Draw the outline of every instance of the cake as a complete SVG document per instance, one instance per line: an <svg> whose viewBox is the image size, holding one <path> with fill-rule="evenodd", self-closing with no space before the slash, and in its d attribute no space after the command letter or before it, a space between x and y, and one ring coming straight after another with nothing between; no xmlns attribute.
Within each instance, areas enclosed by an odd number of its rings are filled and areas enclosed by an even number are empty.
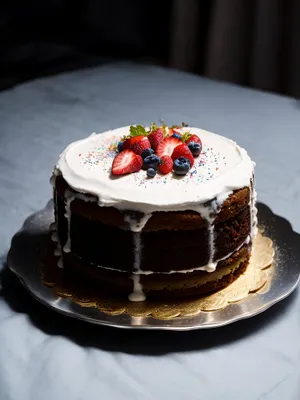
<svg viewBox="0 0 300 400"><path fill-rule="evenodd" d="M256 192L254 186L254 164L245 150L229 139L197 128L184 126L157 126L153 124L147 129L140 125L121 128L90 136L69 145L61 154L52 174L51 182L53 186L55 229L52 237L56 242L57 266L66 270L69 275L77 278L86 286L118 298L140 301L147 299L183 299L215 292L230 284L246 270L251 254L252 242L257 230Z"/></svg>

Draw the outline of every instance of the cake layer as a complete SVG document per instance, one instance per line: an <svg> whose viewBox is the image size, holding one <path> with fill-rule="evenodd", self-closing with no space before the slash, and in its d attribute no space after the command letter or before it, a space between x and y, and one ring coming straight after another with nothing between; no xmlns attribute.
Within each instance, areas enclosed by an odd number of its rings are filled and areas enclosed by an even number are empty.
<svg viewBox="0 0 300 400"><path fill-rule="evenodd" d="M132 210L119 210L113 207L99 207L96 197L81 194L73 191L62 177L58 176L56 180L55 186L59 197L66 200L65 197L66 193L74 199L71 205L72 212L83 216L92 220L101 222L107 225L111 225L126 229L130 229L126 220L129 215L132 220L140 221L146 214ZM142 231L171 230L194 230L207 225L207 221L203 218L199 212L188 210L182 211L154 212L150 215ZM249 187L245 187L230 194L221 205L214 222L216 223L225 221L233 217L246 207L250 201L250 191Z"/></svg>
<svg viewBox="0 0 300 400"><path fill-rule="evenodd" d="M244 243L251 234L251 225L250 210L247 206L235 216L223 222L215 223L214 228L214 253L211 261L210 245L210 237L207 227L201 224L193 226L193 230L171 230L165 229L153 231L144 231L137 233L115 227L73 212L71 205L70 226L65 215L65 202L59 196L57 200L58 226L59 238L63 248L68 241L68 235L70 235L70 249L73 253L87 261L106 267L130 272L134 271L136 255L135 251L137 235L140 244L139 257L139 269L145 271L152 271L165 272L171 270L184 270L206 266L210 261L214 262L227 256ZM87 206L92 204L87 202ZM174 215L174 219L178 216Z"/></svg>
<svg viewBox="0 0 300 400"><path fill-rule="evenodd" d="M227 259L219 262L218 267L215 272L209 273L202 271L197 271L186 273L161 274L139 275L140 284L142 285L144 294L150 299L177 298L208 294L224 288L246 270L250 255L250 248L246 245L233 254ZM127 296L134 291L133 276L126 272L121 272L100 268L95 265L86 262L70 253L64 253L63 257L65 269L72 275L74 275L91 287L95 288L115 297L122 297Z"/></svg>

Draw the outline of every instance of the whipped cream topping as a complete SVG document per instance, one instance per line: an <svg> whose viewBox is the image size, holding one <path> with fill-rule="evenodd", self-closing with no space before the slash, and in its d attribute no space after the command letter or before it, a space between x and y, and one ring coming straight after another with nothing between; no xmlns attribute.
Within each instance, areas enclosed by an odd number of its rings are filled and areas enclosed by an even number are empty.
<svg viewBox="0 0 300 400"><path fill-rule="evenodd" d="M78 192L91 194L97 196L99 206L111 206L121 209L132 209L148 214L158 210L165 211L196 210L199 205L224 194L249 185L254 165L246 151L230 139L193 127L183 128L183 131L189 131L199 136L202 140L203 148L201 155L195 159L195 163L187 175L183 177L179 177L171 173L164 176L157 175L154 179L148 179L144 170L135 173L116 177L111 175L112 162L116 154L114 150L110 150L110 145L116 142L123 136L129 134L129 127L124 127L100 134L95 134L71 144L64 150L60 156L54 171L54 175L62 174L69 186Z"/></svg>

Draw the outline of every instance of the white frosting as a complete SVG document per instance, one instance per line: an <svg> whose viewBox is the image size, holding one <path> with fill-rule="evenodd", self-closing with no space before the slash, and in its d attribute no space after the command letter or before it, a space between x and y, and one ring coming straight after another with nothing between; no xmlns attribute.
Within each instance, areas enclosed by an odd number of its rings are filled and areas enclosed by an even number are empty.
<svg viewBox="0 0 300 400"><path fill-rule="evenodd" d="M92 194L96 196L100 206L113 206L120 209L130 209L149 214L155 211L166 211L195 210L199 205L231 191L248 185L253 172L253 164L246 151L231 140L215 134L195 128L183 128L184 131L189 131L196 134L201 138L203 145L203 152L195 161L195 165L185 177L177 177L171 173L165 176L157 176L153 179L147 179L145 171L141 170L137 173L130 174L119 177L113 177L110 173L115 151L107 151L110 144L129 132L129 126L100 134L95 134L85 139L70 144L61 154L55 169L55 175L61 173L69 186L79 192Z"/></svg>
<svg viewBox="0 0 300 400"><path fill-rule="evenodd" d="M192 210L198 212L207 222L209 250L209 260L207 265L192 270L172 271L167 273L184 273L199 270L210 272L214 271L219 260L214 260L215 252L215 245L214 220L223 203L233 191L249 185L253 175L254 165L246 151L231 140L221 136L196 128L183 128L183 130L196 134L202 139L203 149L200 157L196 158L194 166L186 176L178 177L171 173L165 176L158 175L153 179L147 179L145 171L114 178L111 174L112 163L116 153L109 147L130 131L128 126L100 134L93 134L87 138L70 144L62 153L54 170L51 184L55 184L55 177L61 173L68 184L75 192L70 190L65 193L66 216L68 223L68 237L64 247L64 252L69 252L71 248L70 234L71 218L70 206L75 197L87 201L98 201L99 206L112 206L122 210L132 210L142 212L143 216L137 221L127 215L125 219L129 225L129 229L133 232L134 248L134 262L132 278L133 282L133 291L129 296L130 301L144 301L145 297L140 280L140 275L155 273L151 271L140 271L142 246L141 239L141 232L154 211L179 211ZM251 190L250 206L251 210L251 237L255 236L257 229L257 210L255 206L256 192ZM95 197L86 196L85 193L94 195Z"/></svg>
<svg viewBox="0 0 300 400"><path fill-rule="evenodd" d="M67 236L67 240L63 248L64 252L69 253L71 250L71 239L70 235L71 225L71 205L72 201L76 198L72 195L72 193L68 188L65 193L65 210L66 212L64 216L66 217L68 225Z"/></svg>

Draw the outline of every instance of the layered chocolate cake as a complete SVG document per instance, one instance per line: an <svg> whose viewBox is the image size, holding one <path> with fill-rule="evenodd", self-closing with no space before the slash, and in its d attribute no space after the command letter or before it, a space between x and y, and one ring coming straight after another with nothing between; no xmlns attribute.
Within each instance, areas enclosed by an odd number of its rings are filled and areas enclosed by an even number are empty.
<svg viewBox="0 0 300 400"><path fill-rule="evenodd" d="M164 126L157 127L153 123L148 129L141 126L125 127L100 134L94 134L67 147L60 156L51 180L54 188L55 226L54 238L57 242L56 254L59 267L63 268L81 280L82 284L117 297L128 298L132 301L142 301L146 299L176 298L202 295L214 292L226 286L244 272L247 267L251 253L252 240L256 233L257 218L254 182L254 165L246 151L227 138L194 127Z"/></svg>

